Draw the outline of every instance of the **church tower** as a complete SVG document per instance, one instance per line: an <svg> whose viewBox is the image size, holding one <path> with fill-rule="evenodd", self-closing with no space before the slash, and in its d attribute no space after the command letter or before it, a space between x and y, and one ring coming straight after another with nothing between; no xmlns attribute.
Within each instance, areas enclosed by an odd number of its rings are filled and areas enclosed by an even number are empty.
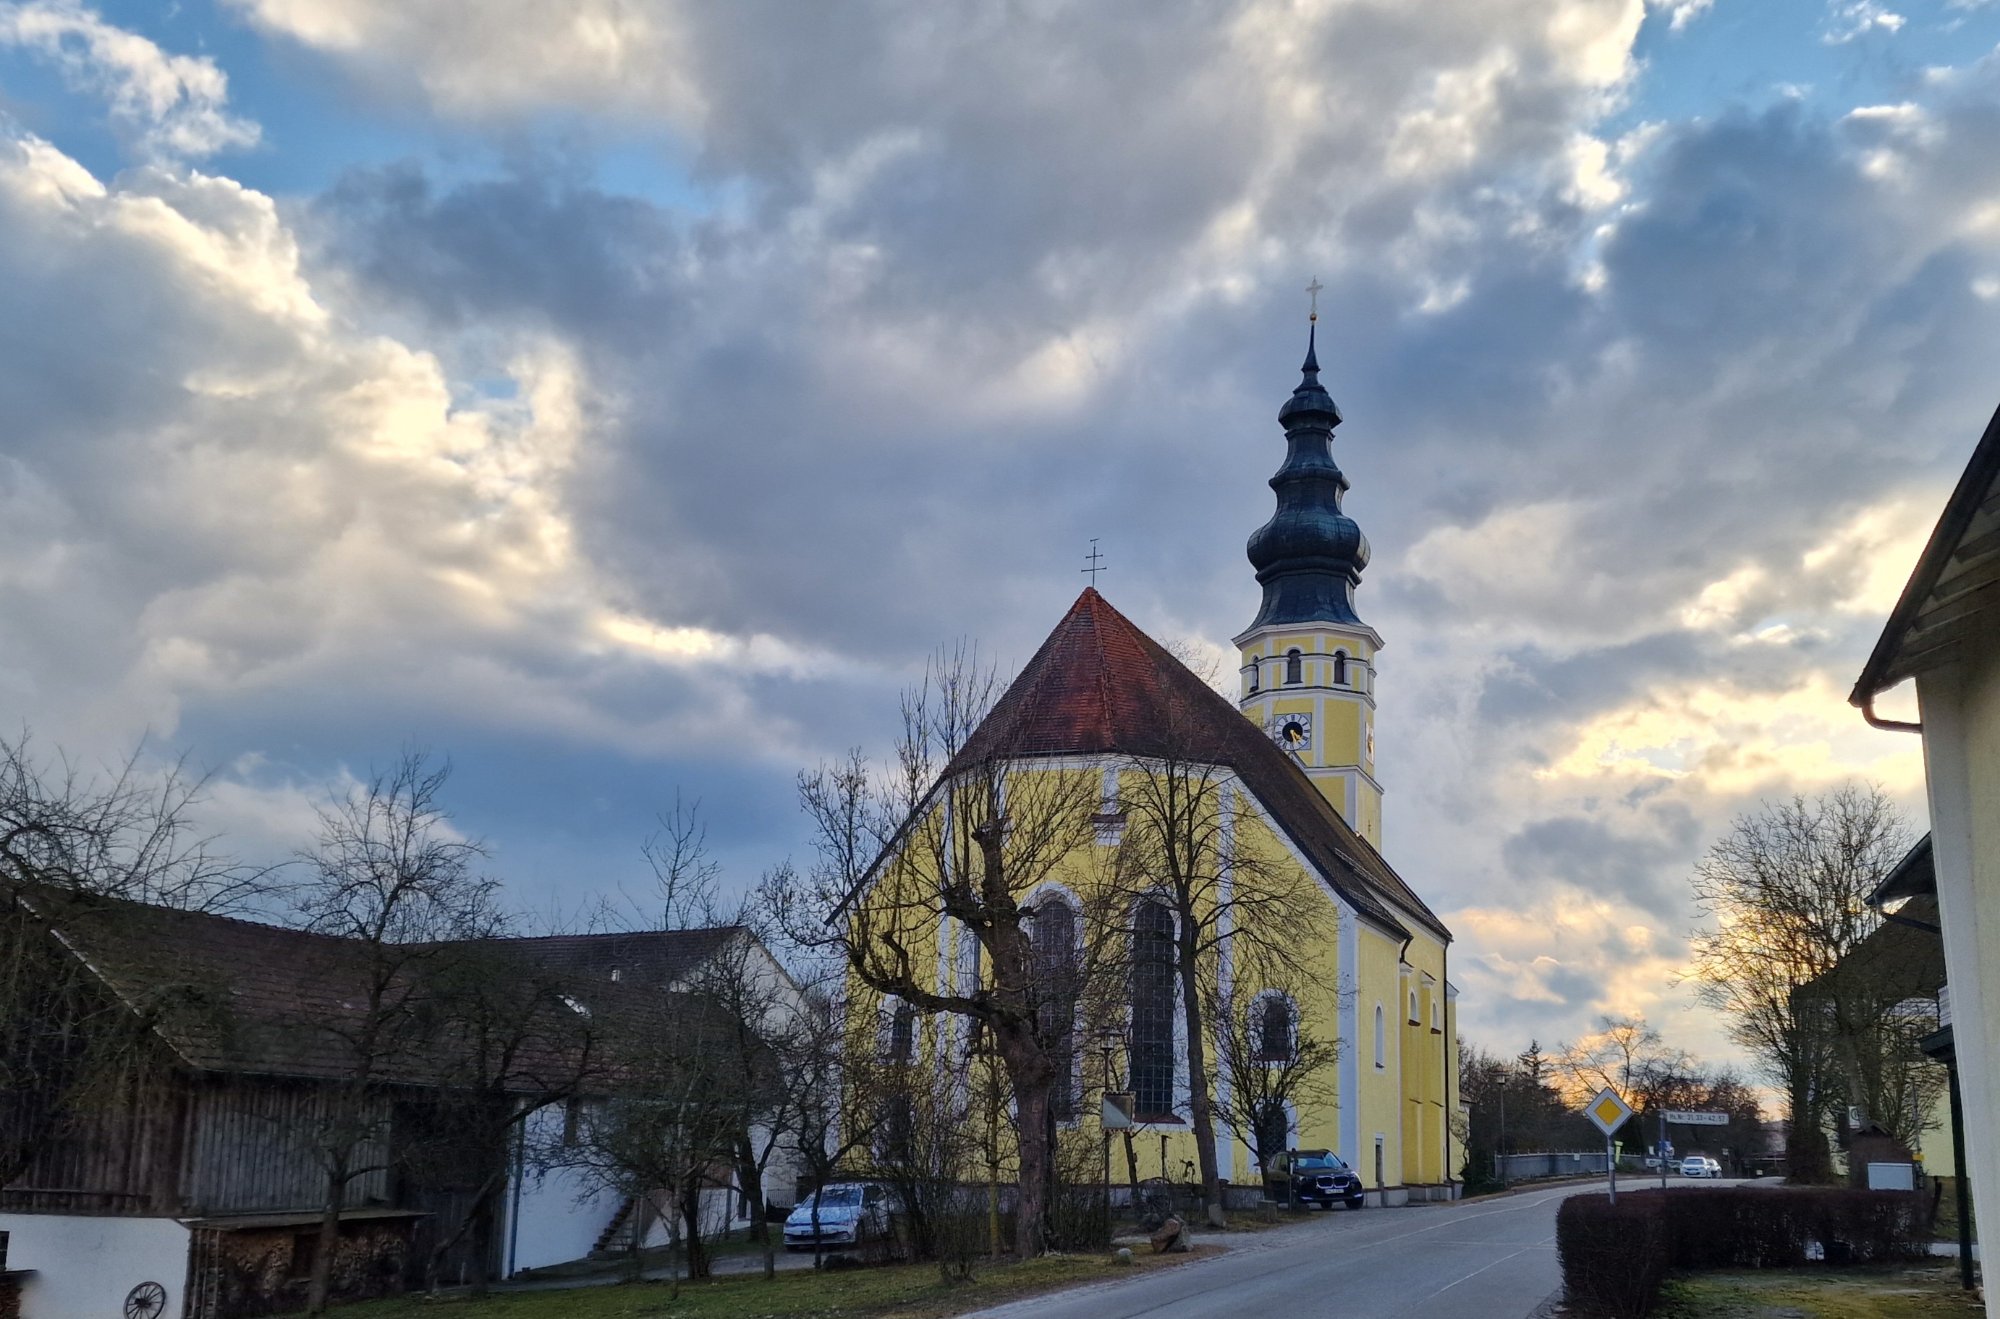
<svg viewBox="0 0 2000 1319"><path fill-rule="evenodd" d="M1374 776L1375 659L1383 641L1356 613L1352 596L1370 556L1366 538L1340 507L1349 484L1331 456L1331 435L1343 418L1318 378L1315 312L1301 381L1278 415L1288 443L1284 462L1269 482L1277 496L1277 512L1249 538L1247 553L1263 591L1261 608L1247 630L1234 639L1242 658L1239 704L1242 712L1294 755L1348 823L1379 852L1381 845L1381 788Z"/></svg>

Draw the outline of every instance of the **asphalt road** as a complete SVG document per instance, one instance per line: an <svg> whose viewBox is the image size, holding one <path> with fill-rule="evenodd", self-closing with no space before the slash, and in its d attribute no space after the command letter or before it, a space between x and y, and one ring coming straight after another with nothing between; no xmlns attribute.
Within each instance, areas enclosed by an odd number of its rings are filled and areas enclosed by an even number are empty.
<svg viewBox="0 0 2000 1319"><path fill-rule="evenodd" d="M1603 1189L1598 1183L1458 1203L1317 1213L1305 1222L1252 1238L1221 1256L1166 1271L996 1307L969 1319L1225 1319L1234 1315L1262 1319L1329 1315L1422 1316L1426 1319L1525 1319L1561 1286L1554 1245L1555 1207L1567 1195Z"/></svg>

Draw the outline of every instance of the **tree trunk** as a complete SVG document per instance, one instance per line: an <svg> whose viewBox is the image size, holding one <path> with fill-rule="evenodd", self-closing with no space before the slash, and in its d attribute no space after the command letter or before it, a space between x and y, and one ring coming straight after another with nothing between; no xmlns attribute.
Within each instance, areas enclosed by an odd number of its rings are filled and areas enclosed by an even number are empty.
<svg viewBox="0 0 2000 1319"><path fill-rule="evenodd" d="M1190 1115L1207 1207L1207 1224L1218 1229L1226 1225L1215 1133L1211 1093L1204 1034L1204 1015L1196 964L1197 949L1188 935L1195 928L1187 913L1182 913L1179 924L1183 937L1179 951L1190 1091Z"/></svg>
<svg viewBox="0 0 2000 1319"><path fill-rule="evenodd" d="M750 1137L746 1134L738 1138L737 1173L740 1192L750 1206L748 1240L767 1244L770 1237L768 1221L764 1209L764 1194L762 1182L762 1170L757 1163Z"/></svg>
<svg viewBox="0 0 2000 1319"><path fill-rule="evenodd" d="M307 1313L315 1316L324 1314L328 1306L332 1268L339 1238L339 1218L346 1178L343 1169L337 1168L328 1172L317 1246L308 1282Z"/></svg>
<svg viewBox="0 0 2000 1319"><path fill-rule="evenodd" d="M1029 1023L1002 1019L993 1023L991 1034L1009 1077L1015 1101L1018 1162L1015 1247L1019 1259L1038 1257L1047 1248L1047 1190L1052 1158L1048 1134L1048 1119L1053 1070Z"/></svg>
<svg viewBox="0 0 2000 1319"><path fill-rule="evenodd" d="M684 1186L681 1197L687 1264L687 1277L691 1280L706 1279L711 1276L710 1262L703 1237L700 1216L701 1179L697 1177Z"/></svg>
<svg viewBox="0 0 2000 1319"><path fill-rule="evenodd" d="M470 1212L470 1230L468 1236L471 1253L471 1270L469 1280L469 1296L482 1299L489 1293L491 1256L494 1242L496 1215L494 1206L501 1189L489 1180L476 1197Z"/></svg>

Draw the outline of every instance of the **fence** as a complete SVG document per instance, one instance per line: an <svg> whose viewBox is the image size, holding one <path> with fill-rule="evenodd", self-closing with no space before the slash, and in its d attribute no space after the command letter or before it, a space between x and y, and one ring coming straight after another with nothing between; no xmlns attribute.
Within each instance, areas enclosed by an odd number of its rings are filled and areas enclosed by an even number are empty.
<svg viewBox="0 0 2000 1319"><path fill-rule="evenodd" d="M1606 1151L1524 1153L1495 1156L1495 1174L1500 1181L1507 1182L1538 1178L1603 1174L1607 1172Z"/></svg>

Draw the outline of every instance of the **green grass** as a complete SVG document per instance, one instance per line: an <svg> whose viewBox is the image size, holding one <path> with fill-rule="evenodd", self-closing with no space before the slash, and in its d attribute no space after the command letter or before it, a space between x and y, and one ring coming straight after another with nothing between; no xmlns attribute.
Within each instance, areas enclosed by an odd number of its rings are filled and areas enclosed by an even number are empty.
<svg viewBox="0 0 2000 1319"><path fill-rule="evenodd" d="M1678 1279L1668 1283L1656 1319L1925 1319L1982 1316L1985 1310L1972 1294L1960 1290L1954 1262L1947 1267L1922 1266L1861 1269L1719 1273Z"/></svg>
<svg viewBox="0 0 2000 1319"><path fill-rule="evenodd" d="M433 1299L421 1295L341 1307L335 1313L343 1319L675 1319L940 1319L1014 1299L1084 1283L1129 1278L1141 1272L1174 1266L1209 1253L1198 1246L1194 1255L1158 1256L1135 1250L1134 1268L1114 1268L1107 1256L1053 1256L1022 1263L980 1264L971 1283L944 1284L935 1265L908 1265L817 1273L810 1270L782 1273L773 1282L756 1275L682 1284L646 1283L595 1286L551 1291L500 1293L478 1302L455 1296Z"/></svg>

